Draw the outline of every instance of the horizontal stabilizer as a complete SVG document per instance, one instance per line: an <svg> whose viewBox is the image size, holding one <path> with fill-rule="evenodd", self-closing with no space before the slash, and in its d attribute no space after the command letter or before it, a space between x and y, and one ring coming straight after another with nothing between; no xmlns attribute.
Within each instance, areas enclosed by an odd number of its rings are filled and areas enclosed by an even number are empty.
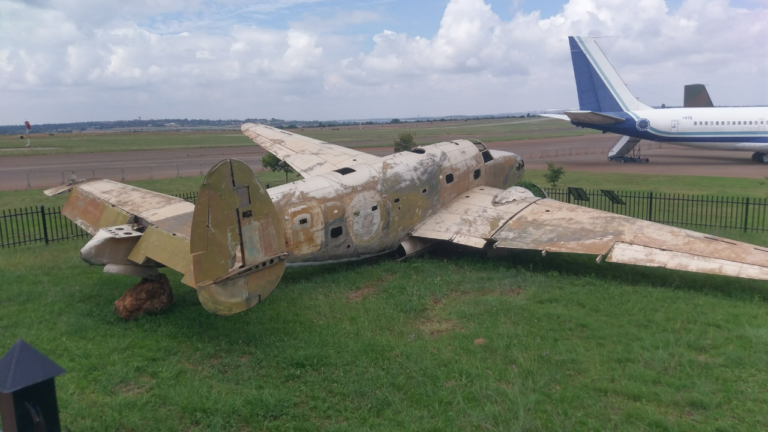
<svg viewBox="0 0 768 432"><path fill-rule="evenodd" d="M568 111L564 113L572 122L594 124L614 124L624 122L624 118L609 115L591 111Z"/></svg>
<svg viewBox="0 0 768 432"><path fill-rule="evenodd" d="M570 120L567 115L561 114L539 114L543 117L547 117L561 120L570 121Z"/></svg>

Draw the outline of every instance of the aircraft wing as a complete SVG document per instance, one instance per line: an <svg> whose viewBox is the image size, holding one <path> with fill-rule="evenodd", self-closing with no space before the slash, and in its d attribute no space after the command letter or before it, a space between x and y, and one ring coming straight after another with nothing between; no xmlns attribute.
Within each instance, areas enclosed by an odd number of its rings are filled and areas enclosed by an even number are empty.
<svg viewBox="0 0 768 432"><path fill-rule="evenodd" d="M375 162L379 157L345 147L328 143L261 124L245 123L241 128L244 134L266 150L287 163L305 178L361 163Z"/></svg>
<svg viewBox="0 0 768 432"><path fill-rule="evenodd" d="M768 280L768 249L704 234L552 200L536 198L520 188L504 190L479 186L462 195L416 227L411 235L428 239L449 241L477 248L487 247L598 255L598 262L604 261L747 278Z"/></svg>

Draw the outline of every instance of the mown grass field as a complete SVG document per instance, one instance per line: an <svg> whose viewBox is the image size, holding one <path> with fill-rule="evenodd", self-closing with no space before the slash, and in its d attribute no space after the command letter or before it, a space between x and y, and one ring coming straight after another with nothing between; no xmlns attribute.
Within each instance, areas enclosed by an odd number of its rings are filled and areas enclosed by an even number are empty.
<svg viewBox="0 0 768 432"><path fill-rule="evenodd" d="M574 127L562 121L546 119L492 119L451 122L434 122L408 123L353 127L297 129L293 131L307 136L352 147L390 146L400 130L411 129L416 133L418 143L432 143L457 137L480 139L487 142L583 135L598 132ZM116 133L86 133L46 135L32 135L32 150L24 149L27 140L20 140L18 135L0 135L0 157L7 156L71 153L80 153L191 148L249 146L254 144L238 131L220 132Z"/></svg>
<svg viewBox="0 0 768 432"><path fill-rule="evenodd" d="M260 305L240 315L224 318L208 314L198 303L194 290L181 285L177 274L170 272L177 303L165 313L126 324L111 311L112 303L134 280L105 273L78 260L78 241L55 245L0 250L0 306L0 349L8 349L17 338L24 338L69 371L56 380L63 425L77 431L130 430L524 430L528 431L591 430L759 431L768 428L768 285L763 282L597 263L590 257L526 254L497 259L448 252L399 263L388 257L351 264L288 270L277 290Z"/></svg>

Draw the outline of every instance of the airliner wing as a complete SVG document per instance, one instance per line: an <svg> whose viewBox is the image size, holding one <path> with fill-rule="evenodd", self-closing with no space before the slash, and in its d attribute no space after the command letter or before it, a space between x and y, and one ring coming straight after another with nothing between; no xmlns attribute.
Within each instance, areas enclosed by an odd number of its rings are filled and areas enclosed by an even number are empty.
<svg viewBox="0 0 768 432"><path fill-rule="evenodd" d="M538 199L517 187L505 190L484 187L473 189L457 198L413 230L412 236L429 239L449 241L477 248L520 249L598 255L598 261L612 262L764 280L768 280L768 249L704 234L547 199Z"/></svg>
<svg viewBox="0 0 768 432"><path fill-rule="evenodd" d="M263 148L288 164L304 177L308 177L332 171L360 163L368 163L376 161L378 157L345 147L328 143L261 124L245 123L241 128L243 133Z"/></svg>

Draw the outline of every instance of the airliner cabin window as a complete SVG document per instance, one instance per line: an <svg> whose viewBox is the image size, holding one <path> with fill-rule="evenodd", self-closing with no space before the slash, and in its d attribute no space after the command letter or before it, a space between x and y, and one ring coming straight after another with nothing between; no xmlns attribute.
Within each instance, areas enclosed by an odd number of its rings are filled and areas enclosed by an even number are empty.
<svg viewBox="0 0 768 432"><path fill-rule="evenodd" d="M694 121L694 125L697 125L697 123L698 122Z"/></svg>

